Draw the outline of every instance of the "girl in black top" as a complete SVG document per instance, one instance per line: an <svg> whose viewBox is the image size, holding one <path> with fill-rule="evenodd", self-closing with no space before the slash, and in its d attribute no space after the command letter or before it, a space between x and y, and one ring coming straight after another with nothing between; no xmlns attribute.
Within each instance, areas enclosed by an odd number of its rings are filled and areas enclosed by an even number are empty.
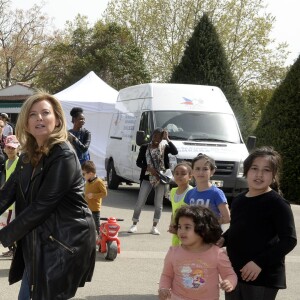
<svg viewBox="0 0 300 300"><path fill-rule="evenodd" d="M230 227L224 234L219 246L223 245L227 247L228 254L239 280L237 287L233 292L225 294L225 300L271 300L275 299L279 289L286 289L285 262L285 257L295 246L297 242L294 220L290 204L280 195L279 186L278 175L281 158L278 153L271 148L267 147L254 150L244 162L244 175L247 179L249 190L241 194L232 202Z"/></svg>

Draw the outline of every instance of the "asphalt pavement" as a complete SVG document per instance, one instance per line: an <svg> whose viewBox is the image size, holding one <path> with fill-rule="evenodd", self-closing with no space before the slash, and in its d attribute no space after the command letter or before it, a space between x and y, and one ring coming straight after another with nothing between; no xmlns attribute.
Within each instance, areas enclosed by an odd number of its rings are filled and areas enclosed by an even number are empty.
<svg viewBox="0 0 300 300"><path fill-rule="evenodd" d="M97 252L97 258L94 275L92 282L86 284L84 288L79 288L73 300L153 300L158 299L157 295L158 283L163 264L163 260L171 242L171 236L167 231L171 215L171 207L165 204L159 228L161 235L156 236L149 233L152 225L153 213L153 206L147 204L142 212L138 226L138 232L134 234L126 233L132 223L131 221L134 205L137 199L138 189L136 185L131 186L123 185L117 191L109 190L108 197L104 199L101 213L101 217L107 217L112 216L120 218L124 218L124 222L119 222L121 229L119 233L119 237L121 242L121 252L114 261L109 261L105 260L103 254ZM300 266L300 248L298 244L295 249L286 257L287 275L287 281L288 289L280 291L277 297L278 300L300 300L300 286L299 282ZM7 279L10 265L12 259L0 257L0 300L10 300L17 299L20 283L9 286ZM292 205L297 229L298 239L300 235L300 206ZM6 250L0 245L0 253ZM224 299L222 290L220 300Z"/></svg>

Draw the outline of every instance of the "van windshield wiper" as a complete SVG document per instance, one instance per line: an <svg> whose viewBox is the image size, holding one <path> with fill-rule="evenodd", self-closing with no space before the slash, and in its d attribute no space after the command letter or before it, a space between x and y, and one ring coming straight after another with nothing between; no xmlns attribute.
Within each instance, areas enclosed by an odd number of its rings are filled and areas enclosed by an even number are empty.
<svg viewBox="0 0 300 300"><path fill-rule="evenodd" d="M231 143L235 144L235 142L230 141L221 139L211 138L193 138L189 140L198 141L213 141L220 142Z"/></svg>

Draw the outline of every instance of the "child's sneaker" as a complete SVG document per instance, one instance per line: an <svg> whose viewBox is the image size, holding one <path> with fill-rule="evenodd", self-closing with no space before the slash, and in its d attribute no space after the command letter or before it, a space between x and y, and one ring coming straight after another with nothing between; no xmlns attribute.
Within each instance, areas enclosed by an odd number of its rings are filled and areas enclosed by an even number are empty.
<svg viewBox="0 0 300 300"><path fill-rule="evenodd" d="M131 226L128 231L128 233L133 233L137 232L137 226L135 225L131 225Z"/></svg>
<svg viewBox="0 0 300 300"><path fill-rule="evenodd" d="M158 227L153 226L150 232L151 234L156 235L160 235L160 233L157 228Z"/></svg>

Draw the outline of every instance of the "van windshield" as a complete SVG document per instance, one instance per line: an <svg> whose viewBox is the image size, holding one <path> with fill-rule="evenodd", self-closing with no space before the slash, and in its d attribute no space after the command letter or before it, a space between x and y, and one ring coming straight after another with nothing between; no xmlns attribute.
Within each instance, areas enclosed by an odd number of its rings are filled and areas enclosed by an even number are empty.
<svg viewBox="0 0 300 300"><path fill-rule="evenodd" d="M234 143L242 143L237 124L233 115L221 113L198 112L178 111L156 111L154 114L155 127L160 127L168 129L170 139L177 140L207 141L216 141Z"/></svg>

